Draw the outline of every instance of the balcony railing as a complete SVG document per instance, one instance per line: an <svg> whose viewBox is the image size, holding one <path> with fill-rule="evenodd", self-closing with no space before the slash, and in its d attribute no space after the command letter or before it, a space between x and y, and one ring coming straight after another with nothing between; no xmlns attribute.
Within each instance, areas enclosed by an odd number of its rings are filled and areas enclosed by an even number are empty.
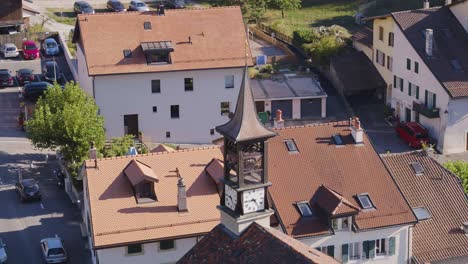
<svg viewBox="0 0 468 264"><path fill-rule="evenodd" d="M432 108L432 109L425 106L424 103L421 103L413 102L413 109L414 111L419 113L428 118L438 118L440 117L439 113L440 109L438 108Z"/></svg>

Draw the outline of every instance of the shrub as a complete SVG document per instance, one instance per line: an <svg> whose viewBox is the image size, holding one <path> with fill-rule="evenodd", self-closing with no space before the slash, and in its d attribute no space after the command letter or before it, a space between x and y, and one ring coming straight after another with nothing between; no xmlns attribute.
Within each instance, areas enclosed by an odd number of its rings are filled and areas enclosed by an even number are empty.
<svg viewBox="0 0 468 264"><path fill-rule="evenodd" d="M452 172L459 177L462 183L465 193L468 194L468 162L462 161L450 161L446 163L443 166Z"/></svg>
<svg viewBox="0 0 468 264"><path fill-rule="evenodd" d="M316 31L310 29L304 28L300 29L299 29L293 32L293 37L292 44L298 47L300 47L304 44L309 43L311 43L315 41L319 38L319 36Z"/></svg>

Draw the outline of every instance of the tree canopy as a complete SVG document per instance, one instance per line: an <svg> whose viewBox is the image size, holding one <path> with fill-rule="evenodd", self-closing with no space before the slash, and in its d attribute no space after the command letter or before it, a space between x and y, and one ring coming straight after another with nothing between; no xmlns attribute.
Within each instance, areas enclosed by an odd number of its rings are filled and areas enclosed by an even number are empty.
<svg viewBox="0 0 468 264"><path fill-rule="evenodd" d="M461 179L464 190L467 195L468 193L468 162L462 161L450 161L446 163L443 166L452 172L456 175Z"/></svg>
<svg viewBox="0 0 468 264"><path fill-rule="evenodd" d="M26 126L27 136L35 147L41 149L49 149L54 150L59 149L67 161L73 164L80 163L87 158L91 142L95 142L95 147L99 149L102 148L105 139L103 126L104 122L103 117L98 114L98 108L93 99L82 90L77 83L69 82L63 89L57 84L47 90L43 96L38 99L32 118L26 122Z"/></svg>
<svg viewBox="0 0 468 264"><path fill-rule="evenodd" d="M272 0L273 4L278 7L281 11L282 17L283 19L285 17L284 12L287 10L296 10L301 8L301 0Z"/></svg>

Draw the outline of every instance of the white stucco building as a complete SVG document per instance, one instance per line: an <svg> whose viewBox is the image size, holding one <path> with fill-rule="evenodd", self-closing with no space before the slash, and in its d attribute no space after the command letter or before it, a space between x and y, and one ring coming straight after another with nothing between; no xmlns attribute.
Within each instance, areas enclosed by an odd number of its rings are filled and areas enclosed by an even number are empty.
<svg viewBox="0 0 468 264"><path fill-rule="evenodd" d="M391 91L386 92L391 100L387 100L401 121L415 121L420 123L428 129L429 135L437 141L436 148L445 154L464 152L468 150L468 53L466 49L468 42L467 24L468 2L464 1L453 3L446 1L446 5L441 7L429 7L427 2L424 9L397 12L387 15L372 18L374 25L374 47L378 49L377 44L387 46L374 52L374 64L386 70L386 74L382 74L391 85ZM388 54L387 59L381 58ZM379 57L380 52L385 55ZM387 74L391 74L390 81Z"/></svg>
<svg viewBox="0 0 468 264"><path fill-rule="evenodd" d="M240 8L235 7L188 10L167 10L163 12L129 12L118 14L100 14L79 16L74 40L77 44L77 63L78 81L83 89L93 96L105 121L106 134L107 138L129 134L137 135L141 133L145 141L183 143L209 143L220 136L214 130L215 126L229 121L228 114L234 110L244 65L251 64L250 50L246 42L245 30Z"/></svg>

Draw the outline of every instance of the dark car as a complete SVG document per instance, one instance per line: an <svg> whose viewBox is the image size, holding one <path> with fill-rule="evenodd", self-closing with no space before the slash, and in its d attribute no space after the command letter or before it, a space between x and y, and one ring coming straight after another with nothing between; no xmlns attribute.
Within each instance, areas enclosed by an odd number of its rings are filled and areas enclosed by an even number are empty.
<svg viewBox="0 0 468 264"><path fill-rule="evenodd" d="M19 181L16 185L16 189L19 195L22 202L24 201L31 200L41 200L41 195L38 184L37 183L34 179L24 179Z"/></svg>
<svg viewBox="0 0 468 264"><path fill-rule="evenodd" d="M396 131L397 135L407 142L410 147L415 148L421 148L423 143L426 144L430 143L427 129L420 124L416 122L400 122L396 127Z"/></svg>
<svg viewBox="0 0 468 264"><path fill-rule="evenodd" d="M0 87L2 87L13 86L14 82L13 78L11 75L9 70L5 69L0 69Z"/></svg>
<svg viewBox="0 0 468 264"><path fill-rule="evenodd" d="M34 75L33 70L27 69L21 69L16 72L16 77L18 82L20 86L22 86L26 83L33 82L35 79Z"/></svg>
<svg viewBox="0 0 468 264"><path fill-rule="evenodd" d="M52 87L51 83L45 82L32 82L24 85L23 92L23 97L30 100L34 101L38 99L39 97L43 95L46 90Z"/></svg>
<svg viewBox="0 0 468 264"><path fill-rule="evenodd" d="M60 68L56 61L47 61L45 64L45 66L43 72L44 73L44 77L48 82L52 83L61 81L61 76L62 76Z"/></svg>
<svg viewBox="0 0 468 264"><path fill-rule="evenodd" d="M120 1L116 0L109 0L107 3L107 9L114 12L122 12L126 11L125 7Z"/></svg>
<svg viewBox="0 0 468 264"><path fill-rule="evenodd" d="M90 4L84 1L78 1L76 2L75 2L73 7L75 14L94 14L95 12L95 11Z"/></svg>

